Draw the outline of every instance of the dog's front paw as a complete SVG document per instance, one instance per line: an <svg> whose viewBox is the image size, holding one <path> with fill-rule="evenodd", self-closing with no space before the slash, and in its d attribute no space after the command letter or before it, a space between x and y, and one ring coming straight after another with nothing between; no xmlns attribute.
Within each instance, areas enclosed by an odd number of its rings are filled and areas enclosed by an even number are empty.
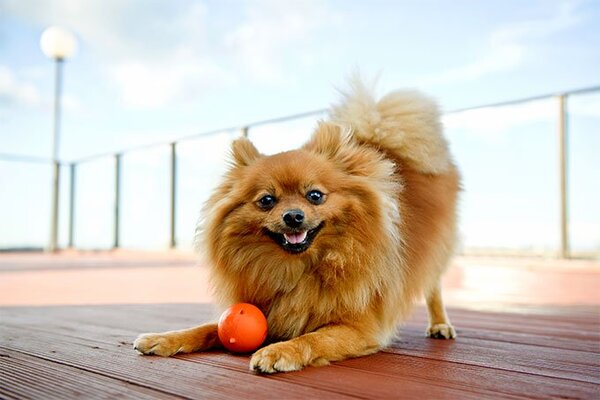
<svg viewBox="0 0 600 400"><path fill-rule="evenodd" d="M295 344L288 341L272 344L255 352L250 361L250 370L263 373L288 372L301 370L306 365L304 359L302 352Z"/></svg>
<svg viewBox="0 0 600 400"><path fill-rule="evenodd" d="M150 333L141 335L134 341L133 348L144 355L157 355L166 357L171 356L183 350L179 342L174 339L172 335L164 334L158 334Z"/></svg>
<svg viewBox="0 0 600 400"><path fill-rule="evenodd" d="M456 338L456 333L455 329L452 325L443 323L441 324L436 324L432 325L427 329L426 334L428 337L438 339L452 339Z"/></svg>

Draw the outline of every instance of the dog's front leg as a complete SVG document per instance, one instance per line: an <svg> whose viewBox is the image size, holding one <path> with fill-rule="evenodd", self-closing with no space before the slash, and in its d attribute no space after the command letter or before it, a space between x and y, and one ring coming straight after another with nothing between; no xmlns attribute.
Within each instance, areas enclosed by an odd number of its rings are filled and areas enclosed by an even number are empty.
<svg viewBox="0 0 600 400"><path fill-rule="evenodd" d="M134 349L143 354L148 355L170 356L179 353L188 353L207 350L223 346L219 341L216 322L203 325L188 329L158 333L149 333L140 335L134 342Z"/></svg>
<svg viewBox="0 0 600 400"><path fill-rule="evenodd" d="M328 325L315 331L284 342L275 343L257 351L252 357L250 363L250 369L257 372L268 373L294 371L300 370L307 365L318 366L325 365L330 362L375 353L381 347L375 338L360 328L348 325L339 324L337 325Z"/></svg>

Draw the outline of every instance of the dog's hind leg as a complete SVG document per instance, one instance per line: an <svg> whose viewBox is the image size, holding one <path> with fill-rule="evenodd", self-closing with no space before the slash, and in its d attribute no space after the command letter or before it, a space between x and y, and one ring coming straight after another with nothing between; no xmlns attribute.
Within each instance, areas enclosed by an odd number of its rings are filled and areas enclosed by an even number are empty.
<svg viewBox="0 0 600 400"><path fill-rule="evenodd" d="M429 318L429 326L426 332L427 337L439 339L454 339L456 336L456 332L454 328L451 324L446 312L442 299L441 286L439 280L426 294L426 300Z"/></svg>

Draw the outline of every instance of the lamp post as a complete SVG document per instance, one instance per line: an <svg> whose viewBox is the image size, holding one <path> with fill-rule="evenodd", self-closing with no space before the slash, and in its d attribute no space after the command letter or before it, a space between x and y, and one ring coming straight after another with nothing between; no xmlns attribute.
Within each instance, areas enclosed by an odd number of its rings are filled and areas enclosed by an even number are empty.
<svg viewBox="0 0 600 400"><path fill-rule="evenodd" d="M56 251L58 248L58 222L59 200L59 180L60 168L59 156L60 122L60 103L62 80L62 69L63 61L72 55L76 48L76 38L68 31L59 27L53 26L45 30L42 35L40 41L40 46L43 53L55 62L55 86L54 109L54 122L52 148L53 176L52 184L51 213L51 228L48 246L48 251Z"/></svg>

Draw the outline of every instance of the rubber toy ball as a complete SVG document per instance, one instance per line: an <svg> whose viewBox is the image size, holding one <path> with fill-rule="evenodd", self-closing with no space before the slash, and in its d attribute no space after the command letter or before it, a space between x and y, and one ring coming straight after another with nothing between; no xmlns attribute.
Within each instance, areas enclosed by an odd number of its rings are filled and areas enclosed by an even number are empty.
<svg viewBox="0 0 600 400"><path fill-rule="evenodd" d="M239 353L247 353L256 350L265 340L268 332L267 321L263 313L254 305L247 303L239 303L231 306L223 312L218 322L218 336L221 342L226 349L232 352Z"/></svg>

